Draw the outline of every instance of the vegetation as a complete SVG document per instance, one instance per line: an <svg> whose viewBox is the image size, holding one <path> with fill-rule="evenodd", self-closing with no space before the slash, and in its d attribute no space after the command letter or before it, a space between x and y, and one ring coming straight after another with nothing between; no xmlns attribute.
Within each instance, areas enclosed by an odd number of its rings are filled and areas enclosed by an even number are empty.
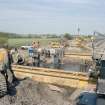
<svg viewBox="0 0 105 105"><path fill-rule="evenodd" d="M0 45L4 44L5 43L9 43L7 44L11 47L17 47L27 45L31 45L32 41L40 41L41 45L45 46L49 44L49 42L54 41L60 41L61 37L62 38L69 40L72 40L73 38L73 36L68 33L62 34L63 35L49 34L23 34L25 35L21 34L11 33L0 32ZM84 41L86 39L90 39L91 36L82 36L81 35L80 40Z"/></svg>
<svg viewBox="0 0 105 105"><path fill-rule="evenodd" d="M0 32L0 45L2 45L8 42L8 34Z"/></svg>
<svg viewBox="0 0 105 105"><path fill-rule="evenodd" d="M42 46L46 46L50 43L48 42L54 41L58 41L61 39L57 38L9 38L8 41L9 46L12 47L18 47L27 45L31 45L33 41L37 42L38 40Z"/></svg>
<svg viewBox="0 0 105 105"><path fill-rule="evenodd" d="M69 33L65 33L64 35L64 39L65 38L69 40L72 40L73 38Z"/></svg>

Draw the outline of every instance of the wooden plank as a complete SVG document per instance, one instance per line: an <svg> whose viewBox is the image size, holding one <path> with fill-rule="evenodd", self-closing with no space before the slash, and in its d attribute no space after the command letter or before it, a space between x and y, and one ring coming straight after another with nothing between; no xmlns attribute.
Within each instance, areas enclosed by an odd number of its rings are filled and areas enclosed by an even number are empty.
<svg viewBox="0 0 105 105"><path fill-rule="evenodd" d="M70 55L83 56L92 56L91 52L90 54L88 53L66 53L63 55Z"/></svg>
<svg viewBox="0 0 105 105"><path fill-rule="evenodd" d="M19 65L17 68L16 66L16 64L13 68L14 71L17 76L25 77L29 77L36 81L48 83L53 84L65 86L69 86L75 88L86 88L88 84L88 76L87 78L86 74L82 73L81 74L79 73L75 73L71 72L70 73L68 72L62 71L58 70L60 71L54 70L55 71L49 70L45 68L41 69L43 68L38 69L40 68L35 69L37 68L30 69L30 67L25 67L25 68L21 66L19 69Z"/></svg>
<svg viewBox="0 0 105 105"><path fill-rule="evenodd" d="M82 76L86 77L87 75L87 73L79 72L73 72L73 70L67 71L66 71L59 69L53 69L49 68L35 67L26 66L16 65L12 65L12 69L13 68L17 69L15 68L20 69L22 68L23 69L35 70L36 72L36 70L45 72L49 72L52 73L50 72L57 73L61 73L69 75L69 74L72 75L76 75L77 76L78 75L84 77Z"/></svg>

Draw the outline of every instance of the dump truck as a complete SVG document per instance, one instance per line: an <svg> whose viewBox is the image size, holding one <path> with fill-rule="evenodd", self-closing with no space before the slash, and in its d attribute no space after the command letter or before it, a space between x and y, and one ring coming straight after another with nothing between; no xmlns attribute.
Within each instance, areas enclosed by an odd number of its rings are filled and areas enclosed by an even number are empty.
<svg viewBox="0 0 105 105"><path fill-rule="evenodd" d="M9 88L11 83L12 83L13 79L13 74L10 69L9 64L8 53L6 49L2 48L0 48L0 97L4 96L8 91Z"/></svg>

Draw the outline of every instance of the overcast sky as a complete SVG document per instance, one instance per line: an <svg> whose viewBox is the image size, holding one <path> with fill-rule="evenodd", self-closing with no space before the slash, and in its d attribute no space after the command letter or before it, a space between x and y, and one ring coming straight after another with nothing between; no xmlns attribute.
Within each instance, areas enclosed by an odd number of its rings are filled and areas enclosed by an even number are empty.
<svg viewBox="0 0 105 105"><path fill-rule="evenodd" d="M96 30L100 32L105 33L105 0L0 0L0 31L8 32L21 33L54 33L59 34L68 32L69 33L73 34L77 34L77 30L78 26L79 26L81 34L92 34L94 30Z"/></svg>

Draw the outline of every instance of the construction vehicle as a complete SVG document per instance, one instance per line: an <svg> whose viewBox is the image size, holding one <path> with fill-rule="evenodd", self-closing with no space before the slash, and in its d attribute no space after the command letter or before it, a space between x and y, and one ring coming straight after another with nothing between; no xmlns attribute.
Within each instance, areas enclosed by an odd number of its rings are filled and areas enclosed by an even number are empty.
<svg viewBox="0 0 105 105"><path fill-rule="evenodd" d="M87 41L85 38L81 37L76 37L75 42L75 46L73 47L76 47L83 48L83 49L91 51L91 48L87 45L86 41Z"/></svg>
<svg viewBox="0 0 105 105"><path fill-rule="evenodd" d="M82 92L76 99L75 101L75 105L96 105L97 95L95 92Z"/></svg>
<svg viewBox="0 0 105 105"><path fill-rule="evenodd" d="M12 83L13 79L13 74L10 69L9 64L8 54L6 49L2 48L0 50L0 97L4 96L8 91L9 88L11 83Z"/></svg>
<svg viewBox="0 0 105 105"><path fill-rule="evenodd" d="M94 60L96 64L95 63L95 68L94 70L93 68L94 72L92 70L92 74L90 78L97 79L96 84L96 91L91 91L83 92L77 97L75 101L76 101L76 104L74 105L104 105L105 103L105 58L102 57L101 59L94 59Z"/></svg>
<svg viewBox="0 0 105 105"><path fill-rule="evenodd" d="M75 42L75 43L77 47L81 47L82 41L80 37L76 37Z"/></svg>
<svg viewBox="0 0 105 105"><path fill-rule="evenodd" d="M92 92L87 91L89 92L83 92L77 97L76 101L76 105L104 105L105 103L105 52L102 52L104 53L100 55L100 59L99 56L97 59L96 55L92 57L93 59L93 66L92 64L93 68L90 76L90 78L92 78L96 80L96 91ZM94 49L94 42L93 44L93 51Z"/></svg>
<svg viewBox="0 0 105 105"><path fill-rule="evenodd" d="M97 83L97 93L101 95L105 95L105 60L104 55L103 58L102 56L100 60L99 58L97 65L96 64L96 69L98 69L99 73Z"/></svg>
<svg viewBox="0 0 105 105"><path fill-rule="evenodd" d="M55 41L51 42L51 47L54 48L59 48L60 47L60 43Z"/></svg>
<svg viewBox="0 0 105 105"><path fill-rule="evenodd" d="M104 99L105 95L105 58L103 57L100 58L102 59L97 59L95 60L96 64L95 67L95 71L93 75L93 78L97 78L97 82L96 85L97 83L96 89L96 93L95 91L93 92L84 92L79 95L79 97L77 97L76 101L76 105L103 105L102 101L103 102L104 102L105 105L105 97Z"/></svg>

